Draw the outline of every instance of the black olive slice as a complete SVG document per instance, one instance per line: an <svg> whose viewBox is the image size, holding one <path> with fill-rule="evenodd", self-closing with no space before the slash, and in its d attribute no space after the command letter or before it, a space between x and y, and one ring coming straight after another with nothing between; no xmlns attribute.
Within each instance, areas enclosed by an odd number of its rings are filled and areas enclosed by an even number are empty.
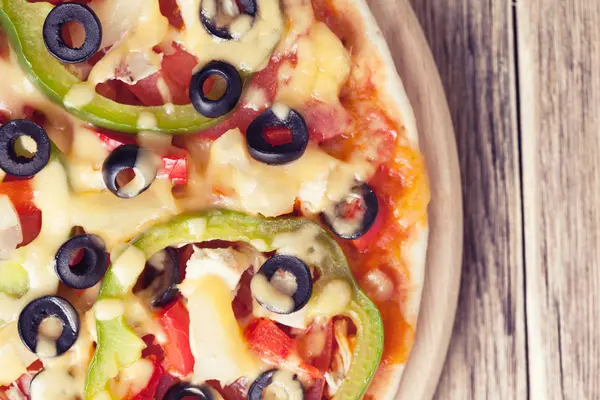
<svg viewBox="0 0 600 400"><path fill-rule="evenodd" d="M62 62L69 63L78 63L86 61L90 58L99 50L102 40L102 27L98 18L92 9L83 4L73 3L64 3L57 6L48 14L43 27L43 38L48 51L56 58ZM74 48L66 44L62 36L62 27L71 22L76 22L81 24L85 30L85 39L83 43L80 47Z"/></svg>
<svg viewBox="0 0 600 400"><path fill-rule="evenodd" d="M198 113L209 118L218 118L232 111L238 103L242 93L242 82L240 74L235 67L227 63L220 61L212 61L199 71L193 75L190 84L189 95L191 102ZM226 85L226 89L223 95L217 99L211 99L208 95L204 93L204 85L210 77L219 77L223 79Z"/></svg>
<svg viewBox="0 0 600 400"><path fill-rule="evenodd" d="M135 197L147 190L155 179L157 172L157 166L149 152L142 150L139 146L132 144L126 144L115 149L106 159L103 165L103 178L106 186L112 193L121 198L127 199ZM118 179L120 174L127 170L131 170L135 173L136 177L131 183L121 186ZM129 188L136 181L137 186Z"/></svg>
<svg viewBox="0 0 600 400"><path fill-rule="evenodd" d="M59 319L62 324L62 332L56 341L56 356L61 355L70 349L73 345L78 337L80 324L77 312L71 304L66 300L60 297L54 296L45 296L32 301L22 310L18 320L18 331L21 339L24 344L31 352L36 353L40 325L46 318L53 317Z"/></svg>
<svg viewBox="0 0 600 400"><path fill-rule="evenodd" d="M18 177L28 178L33 176L40 172L48 163L50 159L51 145L50 139L42 127L31 121L20 119L16 119L8 122L0 128L0 169L9 174ZM27 138L34 140L36 148L34 152L27 149L19 150L19 140L23 140Z"/></svg>
<svg viewBox="0 0 600 400"><path fill-rule="evenodd" d="M280 370L274 369L263 373L252 383L249 390L247 400L262 400L266 391L272 386L277 388L280 393L284 392L286 397L281 397L290 400L304 400L304 389L301 383L297 380L295 375L292 379L285 379L288 377L281 376ZM276 398L280 397L272 396Z"/></svg>
<svg viewBox="0 0 600 400"><path fill-rule="evenodd" d="M297 160L303 155L306 150L309 140L308 130L304 119L299 113L292 109L289 112L286 119L281 120L271 108L262 113L252 122L248 128L246 136L247 147L250 154L254 159L269 165L282 165ZM268 128L285 128L289 130L291 134L291 142L277 145L270 144L265 135Z"/></svg>
<svg viewBox="0 0 600 400"><path fill-rule="evenodd" d="M185 383L180 383L173 386L168 390L162 400L179 400L188 397L203 400L216 400L212 394L211 390L205 386L196 386L191 384Z"/></svg>
<svg viewBox="0 0 600 400"><path fill-rule="evenodd" d="M102 279L106 272L108 265L108 257L104 243L100 238L94 235L85 234L73 237L63 244L57 253L55 259L56 263L55 268L57 274L62 283L71 288L78 289L86 289L95 285ZM82 250L82 255L80 261L73 265L73 257L77 255Z"/></svg>
<svg viewBox="0 0 600 400"><path fill-rule="evenodd" d="M377 197L372 188L367 183L360 183L353 187L350 193L343 199L322 213L324 221L335 234L343 239L354 240L359 238L368 232L375 222L379 209Z"/></svg>
<svg viewBox="0 0 600 400"><path fill-rule="evenodd" d="M208 32L212 35L225 40L233 40L234 38L228 26L218 26L213 16L210 16L202 6L203 1L200 8L200 18L203 25ZM258 9L257 0L241 0L238 2L242 5L241 16L246 15L251 17L254 22ZM210 0L218 3L219 0Z"/></svg>
<svg viewBox="0 0 600 400"><path fill-rule="evenodd" d="M150 306L157 308L164 308L175 300L179 292L176 286L181 282L179 266L179 258L177 250L169 247L162 250L152 256L147 262L144 270L140 276L138 287L144 291L150 293Z"/></svg>
<svg viewBox="0 0 600 400"><path fill-rule="evenodd" d="M266 261L251 281L251 288L253 296L263 307L272 312L279 314L289 314L303 308L311 298L313 286L311 272L304 262L296 257L287 255L275 255ZM286 285L288 289L287 293L277 288L274 279L280 279L281 286ZM265 286L266 281L270 285L275 287ZM277 272L282 275L276 277ZM289 288L291 282L294 287Z"/></svg>

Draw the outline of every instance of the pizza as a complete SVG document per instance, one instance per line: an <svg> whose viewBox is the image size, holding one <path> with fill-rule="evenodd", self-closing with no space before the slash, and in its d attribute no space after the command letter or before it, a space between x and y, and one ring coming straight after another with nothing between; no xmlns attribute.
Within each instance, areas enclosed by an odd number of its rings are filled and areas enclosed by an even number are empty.
<svg viewBox="0 0 600 400"><path fill-rule="evenodd" d="M411 107L385 42L364 0L0 0L0 399L105 400L184 399L393 399L413 343L424 276L429 188Z"/></svg>

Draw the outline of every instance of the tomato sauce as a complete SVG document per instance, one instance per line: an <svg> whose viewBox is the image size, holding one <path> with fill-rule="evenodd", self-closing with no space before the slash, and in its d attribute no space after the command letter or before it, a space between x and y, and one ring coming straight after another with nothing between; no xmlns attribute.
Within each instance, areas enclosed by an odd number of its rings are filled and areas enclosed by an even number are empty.
<svg viewBox="0 0 600 400"><path fill-rule="evenodd" d="M369 152L375 155L371 162L378 169L370 183L378 197L380 216L371 230L363 239L355 242L339 241L349 259L356 278L364 288L364 278L371 270L380 269L393 283L394 291L390 299L378 300L376 296L371 296L379 309L384 323L385 341L382 365L403 363L407 360L414 341L415 327L408 323L402 313L402 304L409 294L411 278L410 271L403 262L402 247L410 237L415 224L426 219L426 209L429 199L429 193L423 157L418 151L413 149L403 135L404 128L399 126L384 112L385 108L378 99L375 85L370 81L358 81L351 77L341 90L340 101L353 118L353 130L323 143L323 148L336 157L343 160L356 151ZM331 0L312 0L313 6L317 20L325 23L340 39L348 49L355 48L359 43L361 33L356 21L336 11Z"/></svg>

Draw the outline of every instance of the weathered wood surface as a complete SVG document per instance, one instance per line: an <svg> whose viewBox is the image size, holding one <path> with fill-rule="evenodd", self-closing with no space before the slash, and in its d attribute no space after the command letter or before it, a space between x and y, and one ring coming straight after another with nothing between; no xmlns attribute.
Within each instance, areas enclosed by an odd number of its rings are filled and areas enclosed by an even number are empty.
<svg viewBox="0 0 600 400"><path fill-rule="evenodd" d="M600 0L526 0L517 7L518 56L522 148L526 284L526 302L530 395L536 399L600 399L600 216L600 75Z"/></svg>
<svg viewBox="0 0 600 400"><path fill-rule="evenodd" d="M456 133L463 185L464 209L464 254L462 283L452 341L436 397L442 399L600 399L600 206L600 0L411 0L433 52L446 91Z"/></svg>

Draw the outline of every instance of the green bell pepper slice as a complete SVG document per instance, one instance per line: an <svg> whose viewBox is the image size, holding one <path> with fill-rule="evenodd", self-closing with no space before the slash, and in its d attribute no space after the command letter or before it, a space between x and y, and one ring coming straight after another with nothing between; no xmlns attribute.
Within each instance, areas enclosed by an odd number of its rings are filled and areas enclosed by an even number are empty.
<svg viewBox="0 0 600 400"><path fill-rule="evenodd" d="M140 116L152 114L158 123L153 127L144 128L144 130L175 134L191 133L206 129L216 124L226 117L208 118L199 114L192 105L175 105L172 110L167 111L164 106L134 106L121 104L95 93L91 102L81 107L69 107L64 104L65 97L74 86L83 83L61 63L48 52L43 39L42 30L46 18L54 6L46 2L30 3L26 0L0 0L0 23L8 35L9 40L21 63L33 82L51 99L66 108L72 114L85 121L97 126L121 132L134 133L139 132L138 123ZM242 77L247 82L247 77Z"/></svg>
<svg viewBox="0 0 600 400"><path fill-rule="evenodd" d="M351 299L342 314L351 318L357 328L357 338L351 365L343 383L334 397L335 400L349 400L362 398L379 364L383 349L383 324L377 308L359 288L352 274L342 250L326 232L313 222L295 218L264 218L231 211L212 210L204 212L179 216L169 222L155 226L138 237L130 244L143 252L146 260L159 251L167 247L213 240L238 241L254 244L262 251L277 251L276 238L282 234L295 234L307 228L316 233L312 242L300 244L308 247L318 246L323 257L316 267L321 275L314 288L314 293L318 294L332 280L340 279L351 284ZM110 378L117 374L113 367L125 368L140 359L143 343L133 332L122 316L110 321L97 321L98 339L96 352L87 376L85 399L90 400L98 393L107 389ZM99 301L109 299L123 299L130 293L130 289L122 287L111 267L105 277L99 296Z"/></svg>

